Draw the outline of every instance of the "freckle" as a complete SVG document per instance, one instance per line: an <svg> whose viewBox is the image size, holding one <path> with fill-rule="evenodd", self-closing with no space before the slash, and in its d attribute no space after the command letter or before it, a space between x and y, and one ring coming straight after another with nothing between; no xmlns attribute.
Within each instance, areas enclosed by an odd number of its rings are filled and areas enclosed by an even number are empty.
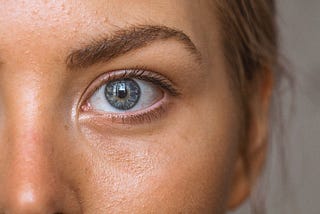
<svg viewBox="0 0 320 214"><path fill-rule="evenodd" d="M37 9L36 9L32 11L32 15L36 15L39 14L39 10Z"/></svg>
<svg viewBox="0 0 320 214"><path fill-rule="evenodd" d="M64 125L65 130L69 130L69 126L68 125Z"/></svg>
<svg viewBox="0 0 320 214"><path fill-rule="evenodd" d="M91 171L89 167L85 167L85 173L88 177L91 173Z"/></svg>
<svg viewBox="0 0 320 214"><path fill-rule="evenodd" d="M108 20L105 16L103 19L103 23L106 23L107 25L108 21Z"/></svg>

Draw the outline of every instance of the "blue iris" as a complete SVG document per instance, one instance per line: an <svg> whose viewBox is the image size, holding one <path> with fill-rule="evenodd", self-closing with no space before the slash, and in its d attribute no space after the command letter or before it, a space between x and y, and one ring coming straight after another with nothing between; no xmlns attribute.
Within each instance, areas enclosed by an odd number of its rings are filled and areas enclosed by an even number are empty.
<svg viewBox="0 0 320 214"><path fill-rule="evenodd" d="M123 111L131 109L138 103L141 93L140 87L139 86L137 82L132 79L123 79L121 80L116 80L111 82L106 85L105 92L105 96L110 105L119 110L123 110Z"/></svg>

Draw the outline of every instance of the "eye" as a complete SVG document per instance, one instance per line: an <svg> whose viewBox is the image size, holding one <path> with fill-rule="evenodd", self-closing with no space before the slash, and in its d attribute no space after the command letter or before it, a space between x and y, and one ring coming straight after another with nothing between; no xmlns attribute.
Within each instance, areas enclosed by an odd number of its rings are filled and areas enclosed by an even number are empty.
<svg viewBox="0 0 320 214"><path fill-rule="evenodd" d="M96 118L103 119L104 122L108 122L134 125L152 121L160 118L165 115L168 109L176 98L180 97L181 93L180 91L171 80L157 72L139 68L139 69L118 70L105 73L101 75L89 85L83 96L83 101L81 101L81 114L82 118Z"/></svg>
<svg viewBox="0 0 320 214"><path fill-rule="evenodd" d="M138 79L134 78L124 78L110 81L98 88L96 92L88 99L88 103L91 109L105 112L110 113L123 113L130 112L141 111L151 106L163 98L164 92L157 86L153 83Z"/></svg>

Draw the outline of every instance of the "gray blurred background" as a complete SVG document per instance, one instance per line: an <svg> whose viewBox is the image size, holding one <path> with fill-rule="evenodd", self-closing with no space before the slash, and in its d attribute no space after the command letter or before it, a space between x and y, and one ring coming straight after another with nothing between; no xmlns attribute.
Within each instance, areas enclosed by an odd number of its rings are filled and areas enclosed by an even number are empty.
<svg viewBox="0 0 320 214"><path fill-rule="evenodd" d="M279 22L281 34L281 52L284 54L288 61L285 66L295 79L295 90L291 100L288 92L284 94L285 125L287 130L287 136L285 136L284 145L285 152L288 154L286 166L288 173L283 183L281 180L281 174L280 161L275 151L272 151L272 159L270 171L268 173L269 186L267 189L267 206L268 214L320 214L320 92L320 0L277 0L279 12ZM242 209L234 214L249 214L248 202ZM291 101L293 101L294 109L291 113Z"/></svg>

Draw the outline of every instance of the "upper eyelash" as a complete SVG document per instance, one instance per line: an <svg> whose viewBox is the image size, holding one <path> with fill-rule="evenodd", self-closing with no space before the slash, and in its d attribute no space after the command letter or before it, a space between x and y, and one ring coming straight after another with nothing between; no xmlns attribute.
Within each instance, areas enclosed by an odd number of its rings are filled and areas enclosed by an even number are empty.
<svg viewBox="0 0 320 214"><path fill-rule="evenodd" d="M134 78L150 82L161 87L161 88L166 90L173 96L177 96L181 95L180 91L173 85L171 81L164 77L160 74L159 73L147 70L147 69L136 68L134 69L125 69L123 75L122 73L121 77L110 78L108 81L109 81L126 78Z"/></svg>
<svg viewBox="0 0 320 214"><path fill-rule="evenodd" d="M105 84L109 82L126 78L135 78L141 80L147 81L159 86L164 90L165 90L172 96L177 97L181 95L181 92L175 87L173 83L162 75L157 72L151 71L148 70L140 67L140 68L127 69L117 70L113 72L111 72L107 74L107 78L103 80L85 96L85 100L86 100L91 96L101 87ZM115 72L122 72L121 74L113 73Z"/></svg>

